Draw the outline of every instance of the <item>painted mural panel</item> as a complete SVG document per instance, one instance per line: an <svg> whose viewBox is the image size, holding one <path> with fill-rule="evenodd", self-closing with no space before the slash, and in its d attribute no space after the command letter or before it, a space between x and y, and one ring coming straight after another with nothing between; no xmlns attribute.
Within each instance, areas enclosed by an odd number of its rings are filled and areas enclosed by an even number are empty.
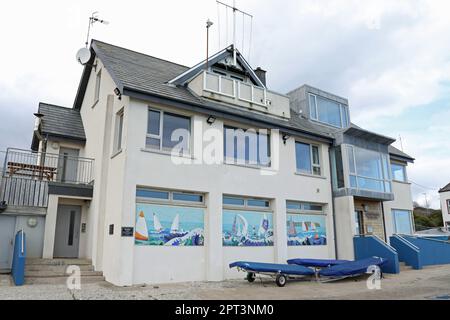
<svg viewBox="0 0 450 320"><path fill-rule="evenodd" d="M326 224L326 216L321 215L295 214L291 214L287 213L287 228L288 246L300 246L323 245L327 245Z"/></svg>
<svg viewBox="0 0 450 320"><path fill-rule="evenodd" d="M136 209L135 245L142 245L165 246L203 246L204 242L204 209L200 208L171 206L165 205L147 204L137 203Z"/></svg>
<svg viewBox="0 0 450 320"><path fill-rule="evenodd" d="M273 246L273 213L236 210L223 210L223 218L222 237L224 246Z"/></svg>

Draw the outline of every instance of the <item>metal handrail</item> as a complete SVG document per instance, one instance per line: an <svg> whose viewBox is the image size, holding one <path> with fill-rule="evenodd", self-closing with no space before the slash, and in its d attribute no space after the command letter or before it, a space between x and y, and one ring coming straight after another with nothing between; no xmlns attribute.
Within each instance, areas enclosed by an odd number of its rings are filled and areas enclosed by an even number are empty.
<svg viewBox="0 0 450 320"><path fill-rule="evenodd" d="M6 153L6 154L10 151L17 151L22 153L37 154L35 155L44 154L58 157L62 157L62 155L60 154L45 152L31 151L31 150L16 148L7 148ZM74 158L83 160L94 161L94 158L83 157L67 156L70 158Z"/></svg>

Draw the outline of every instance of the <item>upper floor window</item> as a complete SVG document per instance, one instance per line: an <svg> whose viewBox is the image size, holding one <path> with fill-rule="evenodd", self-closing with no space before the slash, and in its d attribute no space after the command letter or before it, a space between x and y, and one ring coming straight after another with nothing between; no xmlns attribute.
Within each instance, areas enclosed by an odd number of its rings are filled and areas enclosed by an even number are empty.
<svg viewBox="0 0 450 320"><path fill-rule="evenodd" d="M382 192L391 192L391 187L389 169L389 165L386 154L370 150L360 148L352 146L347 146L348 156L350 187L360 189Z"/></svg>
<svg viewBox="0 0 450 320"><path fill-rule="evenodd" d="M228 126L224 126L224 152L225 162L237 164L264 166L270 166L270 136L267 132L267 130L261 130L257 131L253 129L249 129L245 130Z"/></svg>
<svg viewBox="0 0 450 320"><path fill-rule="evenodd" d="M161 110L151 109L149 107L148 114L147 124L146 147L148 148L171 151L174 147L182 153L186 153L189 152L190 138L190 130L191 122L189 117L182 116L166 112Z"/></svg>
<svg viewBox="0 0 450 320"><path fill-rule="evenodd" d="M121 150L122 150L122 142L123 130L124 110L122 109L116 114L115 127L115 136L114 151L117 152Z"/></svg>
<svg viewBox="0 0 450 320"><path fill-rule="evenodd" d="M349 115L348 106L339 103L332 100L321 97L313 94L309 94L310 118L317 121L330 125L335 127L344 128L349 126Z"/></svg>
<svg viewBox="0 0 450 320"><path fill-rule="evenodd" d="M398 163L392 163L391 161L391 165L392 179L396 181L407 182L406 170L406 166Z"/></svg>
<svg viewBox="0 0 450 320"><path fill-rule="evenodd" d="M321 171L319 151L319 147L317 146L299 142L296 142L296 167L298 172L312 174L317 175L321 175Z"/></svg>
<svg viewBox="0 0 450 320"><path fill-rule="evenodd" d="M95 89L94 96L94 104L96 104L99 100L100 94L101 76L101 69L96 75Z"/></svg>
<svg viewBox="0 0 450 320"><path fill-rule="evenodd" d="M450 214L450 199L448 200L447 201L447 206L448 214Z"/></svg>

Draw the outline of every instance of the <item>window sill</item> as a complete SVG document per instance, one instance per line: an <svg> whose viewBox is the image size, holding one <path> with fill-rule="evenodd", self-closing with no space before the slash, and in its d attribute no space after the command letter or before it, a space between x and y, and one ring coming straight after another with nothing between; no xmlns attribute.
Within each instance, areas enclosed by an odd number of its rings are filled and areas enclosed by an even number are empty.
<svg viewBox="0 0 450 320"><path fill-rule="evenodd" d="M195 158L193 155L189 154L185 154L181 155L177 154L173 154L171 153L173 152L169 151L154 149L146 148L142 148L141 151L144 152L149 153L153 153L168 156L173 156L181 158L185 158L195 160Z"/></svg>
<svg viewBox="0 0 450 320"><path fill-rule="evenodd" d="M411 183L406 181L394 180L391 181L393 182L401 184L410 185L411 185Z"/></svg>
<svg viewBox="0 0 450 320"><path fill-rule="evenodd" d="M113 159L120 154L121 154L123 149L121 149L116 151L111 155L110 159Z"/></svg>
<svg viewBox="0 0 450 320"><path fill-rule="evenodd" d="M303 176L308 177L322 179L326 180L328 178L322 175L316 175L307 173L299 172L295 172L295 175Z"/></svg>
<svg viewBox="0 0 450 320"><path fill-rule="evenodd" d="M224 161L223 164L226 165L241 167L251 169L263 170L276 172L277 171L271 168L272 167L258 166L259 165L242 164L236 163Z"/></svg>

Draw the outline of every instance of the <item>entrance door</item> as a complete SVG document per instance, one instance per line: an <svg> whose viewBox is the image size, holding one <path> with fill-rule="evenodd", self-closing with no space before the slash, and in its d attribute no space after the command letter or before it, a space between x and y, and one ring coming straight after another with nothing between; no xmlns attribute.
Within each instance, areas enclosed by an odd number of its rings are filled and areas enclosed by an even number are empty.
<svg viewBox="0 0 450 320"><path fill-rule="evenodd" d="M65 258L78 258L80 233L81 213L81 206L76 206L60 205L58 208L55 234L54 257Z"/></svg>
<svg viewBox="0 0 450 320"><path fill-rule="evenodd" d="M60 148L60 155L58 163L58 181L62 182L75 183L78 181L77 176L78 172L79 154L79 150L75 149L65 148Z"/></svg>
<svg viewBox="0 0 450 320"><path fill-rule="evenodd" d="M364 216L362 211L357 210L356 212L355 210L355 233L356 235L360 235L365 234L364 225Z"/></svg>
<svg viewBox="0 0 450 320"><path fill-rule="evenodd" d="M5 272L10 272L11 268L13 249L14 240L15 222L15 217L13 217L4 215L0 217L0 273Z"/></svg>

